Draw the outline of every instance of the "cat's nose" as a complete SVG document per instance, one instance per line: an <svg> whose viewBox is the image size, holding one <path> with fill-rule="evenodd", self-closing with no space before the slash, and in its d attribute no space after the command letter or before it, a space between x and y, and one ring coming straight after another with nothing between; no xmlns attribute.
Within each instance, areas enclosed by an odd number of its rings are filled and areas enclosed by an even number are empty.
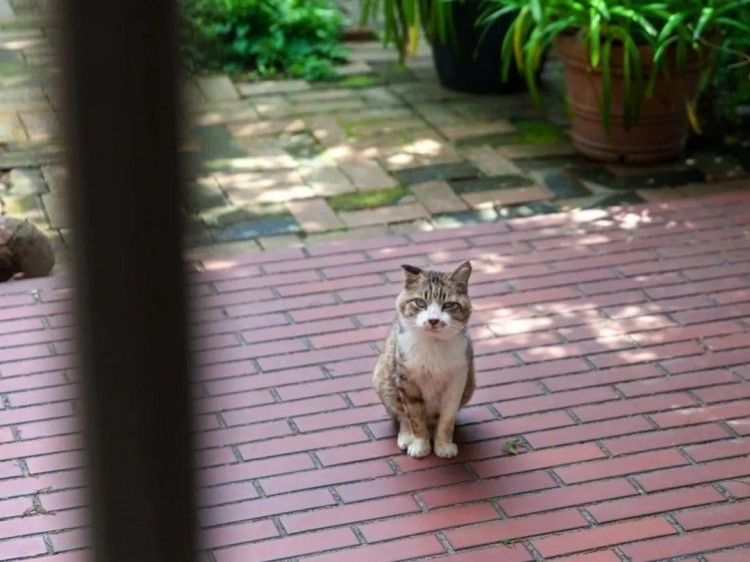
<svg viewBox="0 0 750 562"><path fill-rule="evenodd" d="M435 326L439 323L439 319L428 319L428 321L431 326Z"/></svg>

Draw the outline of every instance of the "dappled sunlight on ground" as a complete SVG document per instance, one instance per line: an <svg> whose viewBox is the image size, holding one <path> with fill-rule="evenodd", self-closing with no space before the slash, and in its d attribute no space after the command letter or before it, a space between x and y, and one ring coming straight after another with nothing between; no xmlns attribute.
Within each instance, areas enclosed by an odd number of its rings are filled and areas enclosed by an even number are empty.
<svg viewBox="0 0 750 562"><path fill-rule="evenodd" d="M433 139L418 139L404 145L400 149L401 153L389 157L388 161L397 165L403 165L412 164L415 156L436 156L442 153L445 149L445 145Z"/></svg>
<svg viewBox="0 0 750 562"><path fill-rule="evenodd" d="M207 271L218 271L232 269L238 265L236 261L230 259L222 260L212 259L210 260L205 260L203 263L203 268Z"/></svg>
<svg viewBox="0 0 750 562"><path fill-rule="evenodd" d="M565 556L643 552L654 545L684 558L747 544L750 514L744 507L750 429L749 286L748 196L744 194L661 208L617 210L580 216L557 214L452 229L202 259L187 276L196 382L193 392L200 543L219 562L241 562L252 552L270 553L264 559L351 560L353 546L364 559L380 560L382 552L404 551L411 560L435 555L472 557L486 548L493 560L514 553L529 561L538 545L558 540ZM72 401L78 397L76 363L71 345L70 288L21 282L0 291L0 422L12 424L16 432L0 434L10 445L0 465L0 501L18 502L11 539L38 542L51 535L55 557L87 548L85 501L58 498L81 491L79 425ZM373 364L394 316L394 298L403 283L402 262L446 272L467 258L476 265L470 288L475 311L471 324L478 390L458 418L456 459L412 459L397 450L394 427L371 388ZM32 494L47 511L22 516ZM632 229L630 215L654 219ZM515 549L495 545L499 536L515 541ZM579 514L582 507L598 521L595 527ZM438 536L447 538L455 552L446 551ZM58 562L42 552L33 560ZM361 545L351 528L369 539ZM707 547L704 537L719 537Z"/></svg>
<svg viewBox="0 0 750 562"><path fill-rule="evenodd" d="M272 171L296 168L296 163L287 155L279 154L274 151L269 151L269 154L261 154L256 156L226 159L208 159L204 161L204 165L209 169L232 171L236 172L249 171L260 171L265 170Z"/></svg>
<svg viewBox="0 0 750 562"><path fill-rule="evenodd" d="M627 229L633 229L644 224L647 224L651 222L650 216L646 213L639 214L630 212L619 215L614 218L619 222L620 228Z"/></svg>

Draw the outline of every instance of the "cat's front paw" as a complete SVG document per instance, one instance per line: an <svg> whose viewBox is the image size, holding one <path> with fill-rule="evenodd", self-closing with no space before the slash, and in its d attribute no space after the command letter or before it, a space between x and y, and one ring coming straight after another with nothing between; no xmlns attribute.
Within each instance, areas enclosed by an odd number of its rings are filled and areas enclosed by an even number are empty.
<svg viewBox="0 0 750 562"><path fill-rule="evenodd" d="M458 453L458 448L456 444L451 442L445 442L441 443L435 443L435 453L438 457L445 458L454 458Z"/></svg>
<svg viewBox="0 0 750 562"><path fill-rule="evenodd" d="M423 458L430 454L431 447L430 446L430 441L427 439L414 438L414 439L408 447L407 453L410 457L415 458Z"/></svg>
<svg viewBox="0 0 750 562"><path fill-rule="evenodd" d="M403 430L399 432L397 439L397 444L400 450L405 451L407 450L414 440L414 437L409 430Z"/></svg>

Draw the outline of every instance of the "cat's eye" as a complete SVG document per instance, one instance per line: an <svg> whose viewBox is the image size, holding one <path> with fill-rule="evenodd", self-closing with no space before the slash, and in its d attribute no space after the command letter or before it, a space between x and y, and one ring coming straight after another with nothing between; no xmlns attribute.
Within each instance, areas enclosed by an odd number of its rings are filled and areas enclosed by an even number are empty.
<svg viewBox="0 0 750 562"><path fill-rule="evenodd" d="M442 305L443 310L452 310L458 308L458 303L454 302L447 302Z"/></svg>
<svg viewBox="0 0 750 562"><path fill-rule="evenodd" d="M424 309L428 306L425 300L417 298L412 301L418 308Z"/></svg>

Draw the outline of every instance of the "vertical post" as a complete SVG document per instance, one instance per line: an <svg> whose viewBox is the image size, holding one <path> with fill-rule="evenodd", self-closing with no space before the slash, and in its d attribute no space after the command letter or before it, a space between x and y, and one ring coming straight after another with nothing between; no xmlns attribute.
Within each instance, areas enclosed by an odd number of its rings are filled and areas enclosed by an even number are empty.
<svg viewBox="0 0 750 562"><path fill-rule="evenodd" d="M83 412L90 476L95 562L189 562L194 559L191 445L190 440L189 385L181 246L180 190L177 152L178 128L174 0L70 0L61 3L66 139L74 230L77 299L83 371Z"/></svg>

